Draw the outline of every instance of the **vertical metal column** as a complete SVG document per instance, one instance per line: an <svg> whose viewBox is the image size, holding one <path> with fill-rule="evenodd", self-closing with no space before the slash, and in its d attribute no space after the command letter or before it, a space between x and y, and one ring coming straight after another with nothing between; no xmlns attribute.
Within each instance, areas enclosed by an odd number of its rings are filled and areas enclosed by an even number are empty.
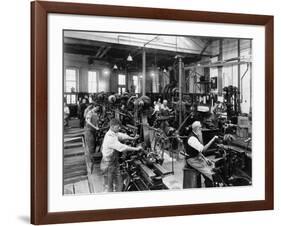
<svg viewBox="0 0 281 226"><path fill-rule="evenodd" d="M241 74L240 59L241 52L240 51L240 39L238 39L237 47L238 51L237 56L238 54L238 63L237 67L238 73L238 93L239 91L238 96L239 101L238 106L238 111L241 112Z"/></svg>
<svg viewBox="0 0 281 226"><path fill-rule="evenodd" d="M241 80L240 82L241 77L241 73L240 66L239 61L240 63L240 39L236 40L238 41L237 45L238 53L237 52L238 60L238 89L240 93L240 84ZM240 99L240 94L239 97Z"/></svg>
<svg viewBox="0 0 281 226"><path fill-rule="evenodd" d="M182 121L182 69L183 71L182 58L180 57L178 58L179 62L179 106L180 104L179 109L180 109L179 116L179 125L181 125Z"/></svg>
<svg viewBox="0 0 281 226"><path fill-rule="evenodd" d="M146 55L145 48L143 48L142 57L142 95L145 95L146 94L145 90L146 92Z"/></svg>
<svg viewBox="0 0 281 226"><path fill-rule="evenodd" d="M250 40L250 51L251 61L249 66L250 66L249 70L250 68L250 106L249 113L252 114L252 40Z"/></svg>
<svg viewBox="0 0 281 226"><path fill-rule="evenodd" d="M218 96L222 96L223 86L222 88L223 84L223 76L222 72L223 70L223 66L218 66L218 80L217 78L218 84ZM223 49L223 42L221 38L219 41L219 50L218 61L222 61Z"/></svg>

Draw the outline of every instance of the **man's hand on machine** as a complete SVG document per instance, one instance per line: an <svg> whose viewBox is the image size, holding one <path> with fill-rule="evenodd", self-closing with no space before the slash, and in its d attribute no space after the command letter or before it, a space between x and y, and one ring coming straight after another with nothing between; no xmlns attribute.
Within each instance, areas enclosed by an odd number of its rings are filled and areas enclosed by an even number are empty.
<svg viewBox="0 0 281 226"><path fill-rule="evenodd" d="M205 157L203 153L200 153L201 155L205 160L207 164L207 165L212 166L213 165L213 161Z"/></svg>
<svg viewBox="0 0 281 226"><path fill-rule="evenodd" d="M133 137L133 140L137 140L139 137L139 135L135 135L137 136Z"/></svg>
<svg viewBox="0 0 281 226"><path fill-rule="evenodd" d="M139 144L136 148L137 151L143 150L143 147L140 145Z"/></svg>
<svg viewBox="0 0 281 226"><path fill-rule="evenodd" d="M209 166L212 166L213 164L214 163L210 160L206 158L206 161Z"/></svg>
<svg viewBox="0 0 281 226"><path fill-rule="evenodd" d="M219 137L218 136L214 136L212 140L212 142L216 141Z"/></svg>

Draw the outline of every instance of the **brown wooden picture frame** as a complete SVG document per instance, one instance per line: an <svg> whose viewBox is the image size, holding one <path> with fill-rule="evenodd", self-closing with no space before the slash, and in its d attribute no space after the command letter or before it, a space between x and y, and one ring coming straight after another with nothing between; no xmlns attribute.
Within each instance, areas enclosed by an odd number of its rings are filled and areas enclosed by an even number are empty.
<svg viewBox="0 0 281 226"><path fill-rule="evenodd" d="M31 224L43 224L107 220L140 218L215 213L261 210L268 210L273 209L274 198L273 187L273 144L274 134L273 119L274 86L273 77L273 16L240 14L194 11L166 9L130 7L101 5L37 1L31 3ZM47 17L49 13L104 16L169 20L236 24L251 25L261 25L265 27L265 119L265 200L234 202L184 205L116 209L63 212L48 212L48 111L48 87L47 36L47 30L48 22Z"/></svg>

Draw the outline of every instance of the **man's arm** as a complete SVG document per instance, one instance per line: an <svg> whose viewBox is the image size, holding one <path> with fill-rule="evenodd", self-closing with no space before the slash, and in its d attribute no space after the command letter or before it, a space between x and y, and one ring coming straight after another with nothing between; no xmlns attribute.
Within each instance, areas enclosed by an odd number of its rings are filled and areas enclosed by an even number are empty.
<svg viewBox="0 0 281 226"><path fill-rule="evenodd" d="M139 136L132 137L124 133L119 132L118 135L118 139L122 140L120 141L127 140L134 140L138 138Z"/></svg>
<svg viewBox="0 0 281 226"><path fill-rule="evenodd" d="M109 147L120 152L129 151L138 151L142 149L142 147L141 146L135 147L133 147L123 144L116 139L112 140L107 142L111 142L108 144L108 148Z"/></svg>
<svg viewBox="0 0 281 226"><path fill-rule="evenodd" d="M90 125L92 127L97 130L99 130L99 127L96 126L92 124L90 120L91 118L91 117L87 115L86 119L86 123Z"/></svg>
<svg viewBox="0 0 281 226"><path fill-rule="evenodd" d="M142 149L142 147L141 146L135 147L133 147L126 145L127 146L120 149L122 150L117 150L121 152L128 151L138 151Z"/></svg>
<svg viewBox="0 0 281 226"><path fill-rule="evenodd" d="M199 152L203 152L207 150L211 145L211 144L219 137L215 136L208 142L209 143L204 146L194 137L190 137L188 141L188 144Z"/></svg>
<svg viewBox="0 0 281 226"><path fill-rule="evenodd" d="M203 152L209 148L209 147L217 137L215 136L208 144L204 146L194 137L190 137L188 141L188 144L198 151L199 156L200 155L206 160L207 164L211 166L212 164L212 162L203 155Z"/></svg>
<svg viewBox="0 0 281 226"><path fill-rule="evenodd" d="M90 105L85 108L83 117L86 118L89 111Z"/></svg>
<svg viewBox="0 0 281 226"><path fill-rule="evenodd" d="M219 136L214 136L204 147L202 151L203 152L205 152L212 144L218 137Z"/></svg>

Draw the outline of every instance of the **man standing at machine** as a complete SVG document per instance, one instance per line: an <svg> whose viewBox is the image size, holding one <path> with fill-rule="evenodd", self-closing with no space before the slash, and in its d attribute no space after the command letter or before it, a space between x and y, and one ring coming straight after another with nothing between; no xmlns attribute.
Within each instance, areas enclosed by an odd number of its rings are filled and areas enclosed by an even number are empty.
<svg viewBox="0 0 281 226"><path fill-rule="evenodd" d="M85 128L85 141L90 155L91 161L93 156L93 155L96 151L96 143L97 131L99 130L98 123L99 119L98 114L99 106L94 106L93 108L86 113L85 119L86 123Z"/></svg>
<svg viewBox="0 0 281 226"><path fill-rule="evenodd" d="M70 114L70 110L65 101L64 103L64 126L68 126L69 116Z"/></svg>
<svg viewBox="0 0 281 226"><path fill-rule="evenodd" d="M79 103L78 108L78 114L80 121L80 128L84 128L85 120L84 114L86 107L87 109L86 99L83 98L81 103Z"/></svg>
<svg viewBox="0 0 281 226"><path fill-rule="evenodd" d="M128 140L134 140L138 138L138 136L134 137L130 137L129 135L119 132L120 128L120 120L113 118L110 122L110 128L105 135L102 146L102 155L103 155L101 163L101 168L104 178L104 191L109 192L114 191L114 184L115 186L115 191L118 192L122 191L123 183L122 177L120 172L119 159L119 152L130 151L138 151L142 149L141 145L137 147L132 147L124 144L119 141Z"/></svg>
<svg viewBox="0 0 281 226"><path fill-rule="evenodd" d="M163 101L163 103L160 108L161 111L167 111L168 114L171 110L168 106L168 102L165 98Z"/></svg>
<svg viewBox="0 0 281 226"><path fill-rule="evenodd" d="M205 179L205 185L208 187L213 185L213 177L215 173L213 170L214 166L212 161L211 161L203 155L203 151L204 153L218 137L214 136L205 146L203 145L202 134L202 127L200 122L199 121L195 121L192 125L192 131L188 137L187 139L186 152L188 156L187 158L186 156L186 163L195 169L202 173Z"/></svg>

